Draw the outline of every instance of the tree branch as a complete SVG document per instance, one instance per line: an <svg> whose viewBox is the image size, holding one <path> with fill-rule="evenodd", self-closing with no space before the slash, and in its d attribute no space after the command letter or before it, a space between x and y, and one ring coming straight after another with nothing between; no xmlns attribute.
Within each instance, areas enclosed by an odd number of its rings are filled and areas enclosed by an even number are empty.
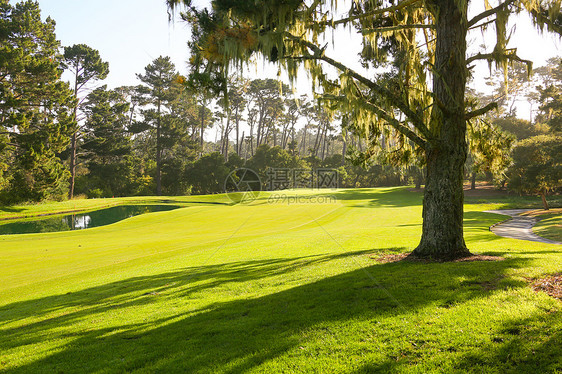
<svg viewBox="0 0 562 374"><path fill-rule="evenodd" d="M516 0L508 0L496 7L488 10L479 14L473 18L468 22L468 28L469 28L473 26L479 22L479 21L488 17L495 14L500 11L505 7L514 2Z"/></svg>
<svg viewBox="0 0 562 374"><path fill-rule="evenodd" d="M532 61L523 59L519 57L514 53L506 53L504 54L492 52L487 54L479 53L466 59L466 64L468 65L472 62L478 60L499 61L500 59L505 57L509 60L520 62L532 66Z"/></svg>
<svg viewBox="0 0 562 374"><path fill-rule="evenodd" d="M408 117L416 129L428 140L432 139L433 136L420 117L403 101L393 92L388 89L381 86L344 65L325 55L324 50L312 43L286 32L286 36L290 39L295 41L301 43L308 48L314 53L312 56L300 57L294 57L297 58L304 58L321 60L329 64L365 85L370 89L389 99L390 101ZM288 58L293 58L289 56Z"/></svg>
<svg viewBox="0 0 562 374"><path fill-rule="evenodd" d="M487 21L481 24L475 25L467 29L470 30L483 27L496 21L496 19L492 19L492 20Z"/></svg>
<svg viewBox="0 0 562 374"><path fill-rule="evenodd" d="M411 129L404 125L384 111L373 104L369 102L365 102L365 105L370 106L372 110L385 120L394 128L399 132L406 136L410 140L423 149L426 149L427 145L427 142L421 138L414 132Z"/></svg>
<svg viewBox="0 0 562 374"><path fill-rule="evenodd" d="M375 104L367 100L363 100L359 104L374 112L396 130L404 135L417 145L425 150L428 143L417 134L405 125L401 123L386 111ZM332 96L328 96L328 99L345 100L343 96L338 97Z"/></svg>
<svg viewBox="0 0 562 374"><path fill-rule="evenodd" d="M491 110L496 109L498 108L498 104L495 102L493 102L479 109L469 112L465 114L465 120L469 120L473 118L484 114Z"/></svg>

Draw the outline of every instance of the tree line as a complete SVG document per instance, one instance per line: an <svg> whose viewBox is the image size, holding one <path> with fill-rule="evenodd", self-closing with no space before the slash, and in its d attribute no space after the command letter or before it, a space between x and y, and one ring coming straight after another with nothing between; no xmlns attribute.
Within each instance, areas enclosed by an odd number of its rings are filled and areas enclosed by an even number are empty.
<svg viewBox="0 0 562 374"><path fill-rule="evenodd" d="M14 5L2 1L1 16L2 45L1 80L0 199L4 205L26 201L57 200L82 195L97 197L160 194L210 193L221 192L224 179L233 168L248 165L262 172L268 167L341 167L342 183L349 186L389 185L405 182L399 168L383 167L378 175L370 175L362 168L344 160L349 143L362 148L365 142L358 136L337 131L341 118L331 116L316 102L305 96L295 97L289 88L272 79L248 80L239 77L228 82L228 97L218 97L208 90L190 87L168 57L158 57L137 75L139 85L111 89L101 84L108 74L110 66L96 50L84 44L62 47L56 39L54 19L42 21L38 4L28 0ZM205 133L214 126L215 140L205 140ZM67 70L72 82L64 82L61 75Z"/></svg>
<svg viewBox="0 0 562 374"><path fill-rule="evenodd" d="M364 131L353 122L356 114L343 110L330 110L326 102L294 94L288 86L272 79L248 79L233 77L224 81L226 96L204 85L196 85L179 73L169 57L158 57L137 74L139 85L110 89L102 84L110 68L97 51L83 44L63 48L56 39L53 19L41 20L39 6L30 0L13 5L2 3L1 31L2 45L0 115L2 126L0 137L0 199L3 204L80 196L99 197L160 194L221 193L227 174L241 166L256 169L264 178L267 167L316 168L323 167L339 169L341 187L365 187L414 184L418 187L425 183L426 163L422 154L405 145L404 139L388 131ZM471 122L467 132L468 156L464 166L465 178L489 180L521 192L546 193L560 187L560 117L562 78L560 59L552 59L548 66L538 69L542 82L524 91L538 103L538 111L532 123L515 118L513 98L531 79L522 74L522 64L509 69L510 87L502 79L490 80L498 89L490 97L467 90L468 103L475 108L497 100L499 109ZM63 82L60 75L67 70L73 78L70 84Z"/></svg>

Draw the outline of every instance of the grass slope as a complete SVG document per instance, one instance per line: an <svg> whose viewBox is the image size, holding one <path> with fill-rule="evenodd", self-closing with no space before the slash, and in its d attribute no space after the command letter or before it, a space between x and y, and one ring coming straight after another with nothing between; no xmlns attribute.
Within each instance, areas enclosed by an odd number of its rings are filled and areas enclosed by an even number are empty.
<svg viewBox="0 0 562 374"><path fill-rule="evenodd" d="M548 214L548 213L538 216L539 220L535 226L533 227L533 231L538 235L555 241L562 242L562 209L556 209L557 212Z"/></svg>
<svg viewBox="0 0 562 374"><path fill-rule="evenodd" d="M268 201L268 194L249 205L201 204L226 201L224 196L184 197L185 209L141 215L109 226L73 232L0 236L0 372L108 372L272 373L470 372L562 372L562 303L530 288L527 280L562 271L561 246L505 239L490 233L487 227L505 217L480 211L517 203L510 201L493 204L481 198L466 205L465 226L467 243L473 252L504 256L505 261L437 264L377 263L371 256L409 251L417 244L421 230L421 195L399 188L334 191L337 202L306 191L288 192L299 196L299 202ZM34 207L29 213L61 211L65 202L46 207ZM79 208L92 208L92 201L72 201Z"/></svg>

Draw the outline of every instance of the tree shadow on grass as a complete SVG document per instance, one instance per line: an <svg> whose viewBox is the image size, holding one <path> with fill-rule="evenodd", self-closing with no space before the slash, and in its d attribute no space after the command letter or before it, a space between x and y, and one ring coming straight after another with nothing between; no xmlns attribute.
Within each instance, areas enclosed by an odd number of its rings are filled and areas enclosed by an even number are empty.
<svg viewBox="0 0 562 374"><path fill-rule="evenodd" d="M528 318L509 321L499 327L496 334L491 335L489 340L485 342L477 354L467 354L457 364L458 369L466 372L480 368L479 373L501 365L504 373L553 373L562 371L562 326L561 311L552 309Z"/></svg>
<svg viewBox="0 0 562 374"><path fill-rule="evenodd" d="M83 331L66 332L70 325L86 319L103 319L103 313L119 313L119 309L151 303L161 303L163 308L171 301L188 304L194 299L231 283L247 283L248 287L260 287L254 283L340 258L360 255L366 252L355 252L332 256L313 256L294 259L278 259L203 266L145 277L137 277L68 294L10 304L0 309L2 323L30 315L43 317L41 321L18 327L2 329L1 351L39 342L44 339L69 338L73 341L43 358L13 370L29 372L120 372L137 370L167 372L244 372L293 351L306 344L308 337L330 322L373 321L386 316L402 316L406 319L418 310L431 305L456 305L472 299L484 297L492 291L482 285L505 277L509 270L527 265L526 259L511 259L493 262L418 264L403 262L374 265L258 297L213 302L199 308L184 308L165 317L127 323L111 327L90 328ZM56 316L48 318L51 312L59 312Z"/></svg>
<svg viewBox="0 0 562 374"><path fill-rule="evenodd" d="M515 374L524 373L532 374L539 373L557 373L562 371L562 334L561 311L547 310L530 318L511 320L497 327L481 345L478 349L456 356L445 372L450 371L462 373L511 373ZM410 364L407 357L396 358L388 358L378 363L369 363L354 371L353 374L384 373L405 371Z"/></svg>
<svg viewBox="0 0 562 374"><path fill-rule="evenodd" d="M11 213L21 212L25 210L25 208L8 206L0 206L0 211L7 212L13 212Z"/></svg>
<svg viewBox="0 0 562 374"><path fill-rule="evenodd" d="M403 187L396 187L394 188L390 188L374 190L370 189L346 189L323 193L320 195L333 196L338 200L347 201L352 201L357 200L357 204L353 207L371 207L375 206L380 207L403 207L422 206L422 193L410 191Z"/></svg>
<svg viewBox="0 0 562 374"><path fill-rule="evenodd" d="M372 253L371 249L342 254L328 255L316 255L287 258L236 262L188 267L176 271L149 276L135 277L90 288L76 292L68 292L67 294L50 296L36 300L17 302L0 307L0 326L12 321L32 316L46 314L59 309L80 306L90 306L94 308L85 313L98 313L107 304L111 304L112 308L150 303L151 299L142 296L167 292L172 292L176 296L189 297L193 294L217 287L222 285L249 282L265 278L286 274L304 266L310 266L344 257ZM68 313L64 318L73 318Z"/></svg>

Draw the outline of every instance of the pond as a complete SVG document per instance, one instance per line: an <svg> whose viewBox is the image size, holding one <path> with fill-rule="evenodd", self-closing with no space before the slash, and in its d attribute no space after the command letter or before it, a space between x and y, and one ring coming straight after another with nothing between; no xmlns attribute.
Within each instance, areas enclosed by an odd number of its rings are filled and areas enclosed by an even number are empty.
<svg viewBox="0 0 562 374"><path fill-rule="evenodd" d="M8 221L4 223L0 220L0 235L15 234L38 233L78 230L107 225L138 215L152 212L167 211L179 208L179 206L169 205L124 205L87 212L53 216L52 217L12 222Z"/></svg>

